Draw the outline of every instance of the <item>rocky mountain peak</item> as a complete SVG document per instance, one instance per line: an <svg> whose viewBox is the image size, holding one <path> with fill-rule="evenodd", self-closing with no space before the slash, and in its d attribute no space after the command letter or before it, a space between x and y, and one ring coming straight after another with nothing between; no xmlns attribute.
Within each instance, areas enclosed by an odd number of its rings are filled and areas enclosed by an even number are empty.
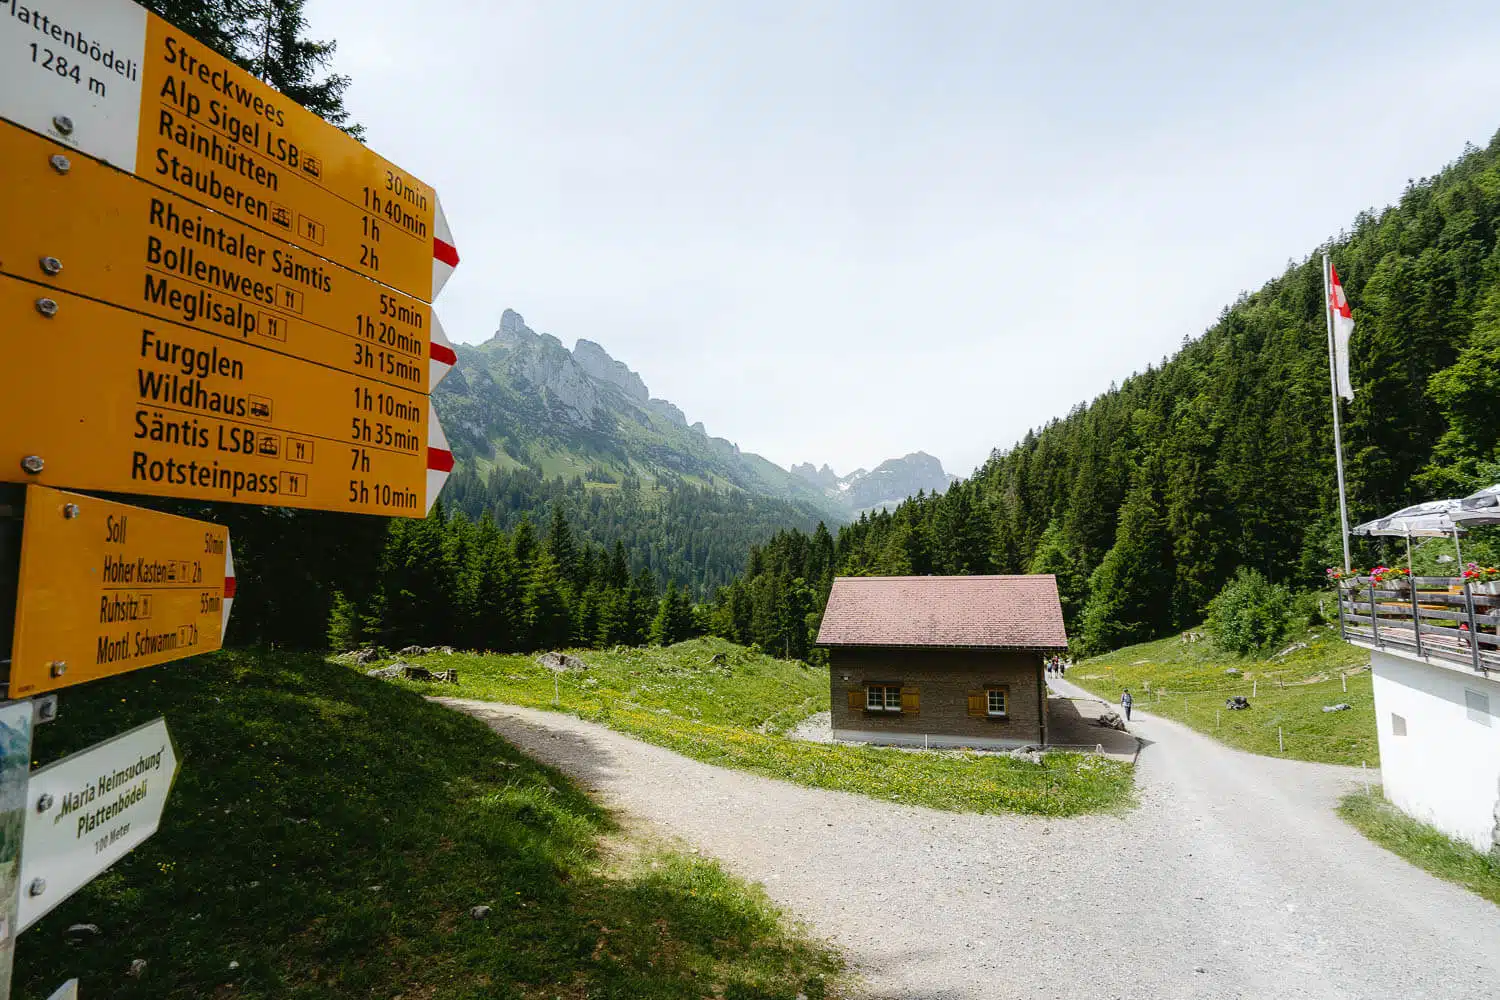
<svg viewBox="0 0 1500 1000"><path fill-rule="evenodd" d="M826 463L819 469L809 462L791 466L789 471L803 479L826 490L836 489L839 483L840 478Z"/></svg>
<svg viewBox="0 0 1500 1000"><path fill-rule="evenodd" d="M816 469L811 462L793 465L790 470L797 477L822 489L828 496L848 505L856 514L862 511L893 507L907 497L921 491L941 493L957 478L945 472L939 459L919 450L901 458L886 460L872 470L860 468L845 476L839 476L826 464Z"/></svg>
<svg viewBox="0 0 1500 1000"><path fill-rule="evenodd" d="M525 323L522 315L512 309L506 308L502 314L499 327L493 339L508 344L513 344L535 335Z"/></svg>
<svg viewBox="0 0 1500 1000"><path fill-rule="evenodd" d="M629 398L640 403L646 403L650 397L649 390L639 375L624 363L613 358L601 345L586 339L578 339L572 353L576 362L591 378L616 386Z"/></svg>

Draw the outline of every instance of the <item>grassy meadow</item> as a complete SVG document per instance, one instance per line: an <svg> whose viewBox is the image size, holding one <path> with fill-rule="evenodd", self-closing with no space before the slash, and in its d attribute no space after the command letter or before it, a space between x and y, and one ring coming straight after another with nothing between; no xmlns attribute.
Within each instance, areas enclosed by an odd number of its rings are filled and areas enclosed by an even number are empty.
<svg viewBox="0 0 1500 1000"><path fill-rule="evenodd" d="M1262 657L1242 657L1222 651L1206 636L1194 643L1177 636L1127 647L1078 663L1067 671L1066 679L1116 704L1124 688L1131 690L1136 708L1176 720L1234 747L1260 754L1336 764L1377 766L1379 762L1368 652L1339 640L1336 625L1307 627L1279 643L1277 649ZM1226 711L1225 700L1236 694L1250 699L1249 710ZM1323 705L1349 703L1351 710L1323 713Z"/></svg>
<svg viewBox="0 0 1500 1000"><path fill-rule="evenodd" d="M1355 792L1345 797L1340 804L1339 814L1372 841L1433 875L1458 884L1495 903L1500 904L1500 857L1481 852L1407 815L1388 802L1378 788L1367 792Z"/></svg>
<svg viewBox="0 0 1500 1000"><path fill-rule="evenodd" d="M1133 765L1082 754L1051 753L1039 765L1001 755L946 751L912 752L889 748L813 743L787 738L787 732L808 715L828 709L829 683L826 669L767 656L719 639L703 638L664 648L573 651L589 665L586 671L554 673L528 655L453 654L415 658L414 663L458 670L459 685L398 681L412 690L568 712L705 762L816 787L850 791L892 801L953 811L1010 812L1063 816L1122 808L1132 803Z"/></svg>
<svg viewBox="0 0 1500 1000"><path fill-rule="evenodd" d="M38 729L34 756L42 764L165 714L182 763L159 833L18 938L15 996L40 1000L68 977L80 977L82 995L119 998L507 998L816 998L842 995L841 959L830 948L803 935L762 893L705 860L629 836L564 776L522 755L480 722L316 656L244 651L209 655L63 691L59 719ZM68 944L66 930L74 923L96 924L100 932ZM492 908L485 920L470 917L475 905ZM127 974L135 958L147 963L138 977Z"/></svg>

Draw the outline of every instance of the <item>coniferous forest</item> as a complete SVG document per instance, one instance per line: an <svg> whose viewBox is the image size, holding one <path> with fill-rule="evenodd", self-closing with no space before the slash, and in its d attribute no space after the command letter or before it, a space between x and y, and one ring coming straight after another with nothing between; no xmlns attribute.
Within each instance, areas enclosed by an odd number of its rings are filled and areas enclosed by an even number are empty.
<svg viewBox="0 0 1500 1000"><path fill-rule="evenodd" d="M551 512L560 509L582 541L609 548L621 542L633 569L647 569L661 588L673 583L703 600L744 570L749 547L788 527L810 532L818 518L809 508L776 498L662 479L652 485L630 475L606 484L588 483L582 478L545 477L530 468L492 469L483 477L467 462L454 471L442 494L446 508L477 520L488 513L502 530L513 531L524 517L540 523L551 518Z"/></svg>

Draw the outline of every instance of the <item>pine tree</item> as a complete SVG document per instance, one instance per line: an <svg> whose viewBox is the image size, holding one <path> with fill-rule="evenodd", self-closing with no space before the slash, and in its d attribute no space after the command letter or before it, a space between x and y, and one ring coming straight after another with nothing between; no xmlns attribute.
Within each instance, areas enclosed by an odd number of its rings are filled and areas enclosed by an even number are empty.
<svg viewBox="0 0 1500 1000"><path fill-rule="evenodd" d="M1170 541L1163 518L1155 468L1143 467L1121 510L1115 543L1090 578L1089 597L1081 618L1081 649L1091 654L1154 638L1170 628L1172 571L1169 559Z"/></svg>
<svg viewBox="0 0 1500 1000"><path fill-rule="evenodd" d="M654 645L671 645L685 640L693 635L695 626L691 601L686 593L678 589L675 582L669 584L666 592L659 603L657 613L650 626L649 641Z"/></svg>
<svg viewBox="0 0 1500 1000"><path fill-rule="evenodd" d="M521 572L528 573L536 554L537 545L534 530L528 517L523 516L513 532L511 540L513 556L517 565Z"/></svg>
<svg viewBox="0 0 1500 1000"><path fill-rule="evenodd" d="M531 569L523 601L529 649L550 649L564 647L569 641L571 630L570 599L560 568L550 552L543 550Z"/></svg>
<svg viewBox="0 0 1500 1000"><path fill-rule="evenodd" d="M329 620L328 635L328 642L330 650L336 653L355 649L361 644L363 637L363 626L357 606L340 591L335 591Z"/></svg>
<svg viewBox="0 0 1500 1000"><path fill-rule="evenodd" d="M1040 538L1027 571L1034 574L1053 574L1056 578L1065 625L1070 635L1076 634L1078 618L1087 596L1087 578L1082 571L1082 561L1069 551L1064 533L1059 522L1053 521Z"/></svg>
<svg viewBox="0 0 1500 1000"><path fill-rule="evenodd" d="M331 61L336 48L336 42L311 40L306 35L308 24L304 12L307 0L264 0L259 6L259 24L248 25L249 38L245 40L251 51L247 66L251 72L294 101L357 138L363 138L363 127L349 122L349 115L343 104L343 96L350 82L350 77L334 73L318 76Z"/></svg>
<svg viewBox="0 0 1500 1000"><path fill-rule="evenodd" d="M521 577L507 538L493 527L493 522L486 517L480 525L477 559L478 564L473 605L475 620L472 641L473 648L507 651L523 648L527 639L527 629L522 603Z"/></svg>
<svg viewBox="0 0 1500 1000"><path fill-rule="evenodd" d="M556 562L564 578L575 586L579 584L579 552L570 527L561 505L554 505L546 543L547 550Z"/></svg>

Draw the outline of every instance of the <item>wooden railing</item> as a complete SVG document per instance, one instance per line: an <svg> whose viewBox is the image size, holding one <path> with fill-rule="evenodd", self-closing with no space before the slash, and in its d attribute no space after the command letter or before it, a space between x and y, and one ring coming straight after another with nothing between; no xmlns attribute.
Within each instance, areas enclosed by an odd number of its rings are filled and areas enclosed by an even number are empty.
<svg viewBox="0 0 1500 1000"><path fill-rule="evenodd" d="M1343 638L1379 648L1395 648L1466 665L1477 671L1500 669L1500 595L1475 592L1475 588L1460 578L1429 577L1376 581L1369 577L1358 577L1341 584L1339 607L1340 632Z"/></svg>

